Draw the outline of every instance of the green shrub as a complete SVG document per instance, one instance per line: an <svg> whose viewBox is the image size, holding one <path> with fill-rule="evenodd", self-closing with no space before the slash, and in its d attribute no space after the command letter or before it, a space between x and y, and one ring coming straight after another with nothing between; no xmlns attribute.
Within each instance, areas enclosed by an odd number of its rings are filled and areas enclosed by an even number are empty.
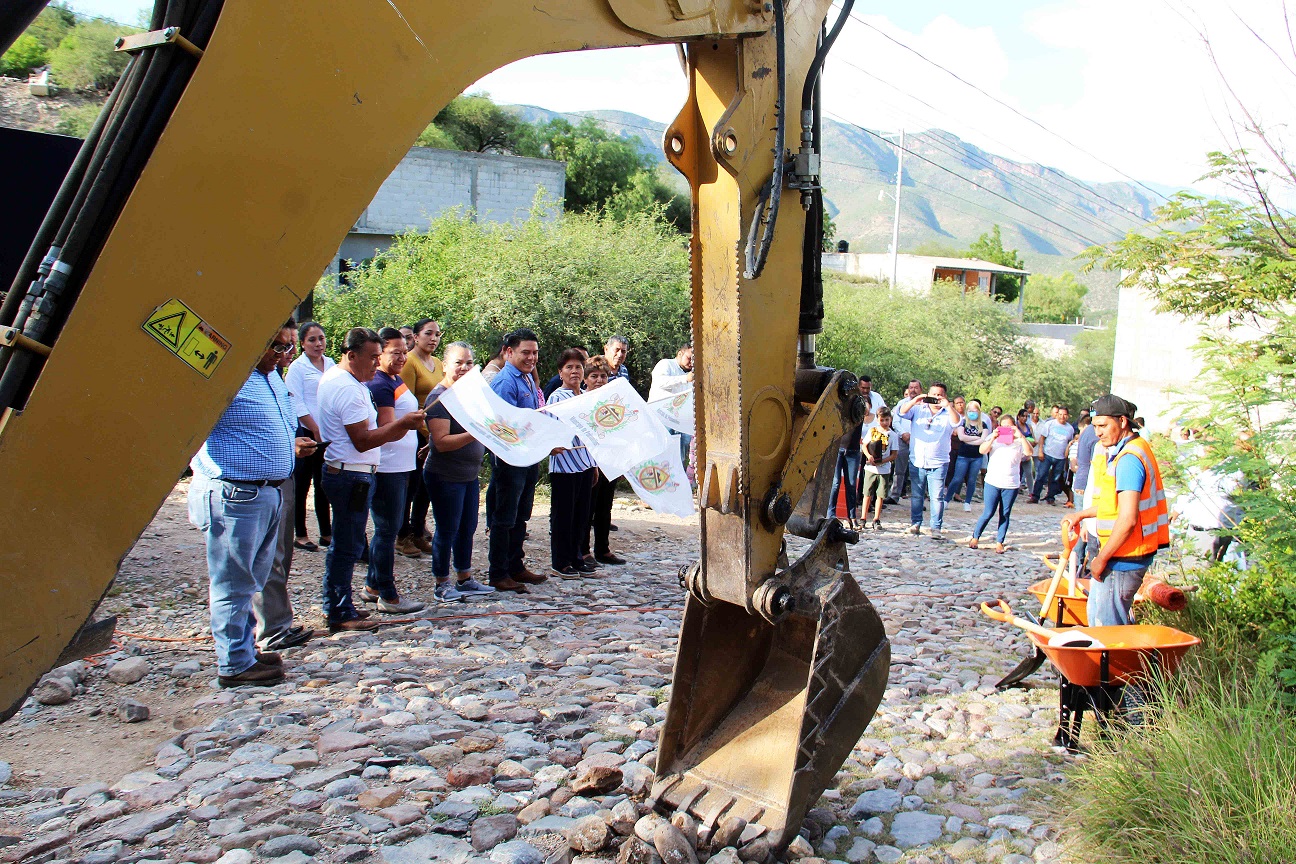
<svg viewBox="0 0 1296 864"><path fill-rule="evenodd" d="M1237 678L1186 674L1165 684L1151 723L1096 743L1089 759L1076 764L1051 806L1056 823L1066 826L1068 846L1083 859L1121 864L1250 864L1290 861L1296 842L1296 716L1284 708L1272 678L1262 674Z"/></svg>
<svg viewBox="0 0 1296 864"><path fill-rule="evenodd" d="M111 88L121 75L129 59L128 54L115 52L115 43L118 37L137 32L137 28L132 28L97 19L79 20L51 53L49 60L52 75L57 84L70 89Z"/></svg>
<svg viewBox="0 0 1296 864"><path fill-rule="evenodd" d="M426 232L400 235L389 249L347 276L351 285L338 288L327 277L316 291L318 318L335 345L350 326L406 325L426 315L441 322L446 341L468 341L482 364L493 354L503 333L522 326L535 330L540 340L542 381L554 372L558 355L564 347L582 346L598 353L609 335L622 334L630 340L632 351L628 360L633 381L646 388L652 365L663 357L672 357L689 336L690 304L687 245L668 225L650 215L632 214L620 220L607 215L566 213L553 222L534 217L522 225L482 224L457 211L438 218Z"/></svg>
<svg viewBox="0 0 1296 864"><path fill-rule="evenodd" d="M32 69L43 65L47 62L48 54L47 50L36 37L28 33L23 33L0 57L0 74L15 76L25 74Z"/></svg>
<svg viewBox="0 0 1296 864"><path fill-rule="evenodd" d="M101 106L93 103L75 107L63 113L55 127L55 132L61 134L79 138L85 138L96 120L101 110Z"/></svg>

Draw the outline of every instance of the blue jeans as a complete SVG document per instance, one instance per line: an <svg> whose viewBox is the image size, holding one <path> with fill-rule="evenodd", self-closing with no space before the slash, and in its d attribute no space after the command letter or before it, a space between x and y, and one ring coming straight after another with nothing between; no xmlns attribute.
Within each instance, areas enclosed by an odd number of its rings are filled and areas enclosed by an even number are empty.
<svg viewBox="0 0 1296 864"><path fill-rule="evenodd" d="M539 466L517 467L491 456L492 475L488 491L488 521L490 532L488 549L489 563L489 580L494 583L524 571L524 542L528 521L532 513L535 488L539 473Z"/></svg>
<svg viewBox="0 0 1296 864"><path fill-rule="evenodd" d="M1047 481L1047 491L1046 498L1051 501L1053 497L1062 491L1063 474L1066 462L1065 458L1057 458L1045 455L1042 465L1036 475L1032 491L1032 498L1040 499L1040 493Z"/></svg>
<svg viewBox="0 0 1296 864"><path fill-rule="evenodd" d="M835 516L839 488L844 478L847 485L845 494L848 517L852 519L857 518L859 473L862 455L859 451L851 453L844 450L839 451L830 497L829 511L827 515L831 518Z"/></svg>
<svg viewBox="0 0 1296 864"><path fill-rule="evenodd" d="M448 580L451 563L458 574L471 570L474 535L477 527L480 485L478 480L460 483L445 482L425 474L424 479L431 503L435 524L433 539L432 572L438 582Z"/></svg>
<svg viewBox="0 0 1296 864"><path fill-rule="evenodd" d="M264 588L274 560L279 537L279 521L282 499L278 488L212 480L195 475L188 490L188 512L191 523L204 532L209 579L209 607L219 675L229 676L241 674L256 663L255 622L252 612L253 596Z"/></svg>
<svg viewBox="0 0 1296 864"><path fill-rule="evenodd" d="M979 539L995 512L998 511L997 542L1002 545L1005 541L1012 509L1020 490L1018 488L1002 489L987 482L984 487L984 509L973 530L973 538Z"/></svg>
<svg viewBox="0 0 1296 864"><path fill-rule="evenodd" d="M1133 623L1131 608L1134 597L1142 583L1148 567L1144 566L1135 569L1123 570L1104 570L1102 581L1091 579L1087 605L1089 626L1129 625Z"/></svg>
<svg viewBox="0 0 1296 864"><path fill-rule="evenodd" d="M322 476L322 484L330 503L334 519L332 540L326 554L322 605L327 624L334 625L358 617L352 598L352 579L354 567L364 550L366 525L374 492L374 474L350 471L331 473L327 465Z"/></svg>
<svg viewBox="0 0 1296 864"><path fill-rule="evenodd" d="M911 515L911 525L921 525L924 503L924 495L931 503L931 530L941 530L943 522L944 503L942 499L945 465L932 468L921 468L911 465L912 489L910 501Z"/></svg>
<svg viewBox="0 0 1296 864"><path fill-rule="evenodd" d="M374 487L370 507L374 524L374 532L370 545L369 561L366 582L367 586L389 602L396 602L399 598L394 579L394 544L405 519L405 507L406 491L409 485L409 472L379 473L374 475Z"/></svg>
<svg viewBox="0 0 1296 864"><path fill-rule="evenodd" d="M949 503L953 497L966 483L966 494L962 501L971 504L979 478L982 456L971 457L958 456L953 464L951 481L945 490L944 502Z"/></svg>

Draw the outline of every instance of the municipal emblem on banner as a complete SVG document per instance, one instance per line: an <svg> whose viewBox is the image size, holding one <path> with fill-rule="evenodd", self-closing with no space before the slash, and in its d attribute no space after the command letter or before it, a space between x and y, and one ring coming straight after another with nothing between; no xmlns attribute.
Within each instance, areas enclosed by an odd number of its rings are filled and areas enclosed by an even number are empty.
<svg viewBox="0 0 1296 864"><path fill-rule="evenodd" d="M502 441L509 444L516 444L521 442L522 438L518 429L496 419L492 419L487 428Z"/></svg>
<svg viewBox="0 0 1296 864"><path fill-rule="evenodd" d="M681 484L672 479L671 467L664 462L649 461L639 467L635 475L638 482L647 492L652 493L671 492Z"/></svg>
<svg viewBox="0 0 1296 864"><path fill-rule="evenodd" d="M680 393L673 397L670 403L671 411L678 411L684 404L688 402L692 395L691 390Z"/></svg>
<svg viewBox="0 0 1296 864"><path fill-rule="evenodd" d="M502 445L508 447L518 447L524 445L526 441L533 433L530 423L516 424L511 424L499 418L489 416L480 421L473 420L467 426L477 432L489 436Z"/></svg>
<svg viewBox="0 0 1296 864"><path fill-rule="evenodd" d="M637 420L640 412L636 409L628 408L619 393L604 401L597 402L592 409L578 413L576 417L585 428L579 431L588 431L596 436L600 440L623 429Z"/></svg>

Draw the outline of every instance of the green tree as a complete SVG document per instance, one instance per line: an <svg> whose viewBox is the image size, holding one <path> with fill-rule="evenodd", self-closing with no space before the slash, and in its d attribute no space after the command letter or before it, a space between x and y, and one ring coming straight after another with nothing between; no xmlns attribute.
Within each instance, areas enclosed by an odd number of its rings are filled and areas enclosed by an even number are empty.
<svg viewBox="0 0 1296 864"><path fill-rule="evenodd" d="M969 246L966 257L976 258L1016 269L1024 269L1024 261L1016 250L1004 249L1000 226L996 223L990 232L984 233ZM996 298L1005 302L1014 302L1020 293L1020 277L1000 274L996 280Z"/></svg>
<svg viewBox="0 0 1296 864"><path fill-rule="evenodd" d="M95 103L90 103L67 110L60 115L54 131L60 134L81 138L85 138L100 113L102 106Z"/></svg>
<svg viewBox="0 0 1296 864"><path fill-rule="evenodd" d="M1070 323L1081 316L1088 288L1080 283L1072 273L1065 272L1059 276L1036 275L1028 281L1024 301L1024 317L1026 321L1046 323Z"/></svg>
<svg viewBox="0 0 1296 864"><path fill-rule="evenodd" d="M511 112L495 103L486 92L458 96L442 109L416 141L417 145L484 153L498 153L516 155L532 155L535 148L530 126Z"/></svg>
<svg viewBox="0 0 1296 864"><path fill-rule="evenodd" d="M0 57L0 74L13 76L25 74L34 68L46 64L48 56L48 49L34 36L30 33L23 33Z"/></svg>
<svg viewBox="0 0 1296 864"><path fill-rule="evenodd" d="M614 218L623 220L638 214L655 213L683 234L689 232L691 227L691 206L689 200L668 185L657 170L641 170L628 178L627 185L617 190L606 203L605 212Z"/></svg>
<svg viewBox="0 0 1296 864"><path fill-rule="evenodd" d="M55 2L45 7L24 33L34 37L48 52L53 51L76 24L78 19L75 13L63 3Z"/></svg>
<svg viewBox="0 0 1296 864"><path fill-rule="evenodd" d="M635 175L653 169L653 161L634 140L610 134L591 118L585 118L577 125L559 118L538 126L535 131L539 155L566 163L566 208L575 212L603 208L618 192L631 186Z"/></svg>
<svg viewBox="0 0 1296 864"><path fill-rule="evenodd" d="M660 220L642 212L619 220L605 213L563 214L556 222L534 218L521 225L481 224L456 211L438 218L427 231L398 236L391 248L349 275L350 286L337 287L327 277L316 290L317 314L334 344L349 327L404 324L426 315L440 320L448 339L469 341L481 363L493 353L502 334L523 325L536 331L541 341L541 372L546 378L554 371L557 354L567 346L583 346L598 351L609 334L620 333L630 338L633 349L628 362L635 382L646 387L653 363L671 355L689 338L690 298L687 244Z"/></svg>
<svg viewBox="0 0 1296 864"><path fill-rule="evenodd" d="M98 19L78 20L51 53L49 59L52 76L59 85L72 89L111 88L121 75L129 59L126 53L115 52L115 42L120 36L140 32L136 29Z"/></svg>

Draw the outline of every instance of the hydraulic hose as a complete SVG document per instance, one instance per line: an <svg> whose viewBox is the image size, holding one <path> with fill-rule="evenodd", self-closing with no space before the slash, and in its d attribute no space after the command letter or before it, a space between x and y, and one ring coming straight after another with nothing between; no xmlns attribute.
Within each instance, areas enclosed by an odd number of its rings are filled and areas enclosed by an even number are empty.
<svg viewBox="0 0 1296 864"><path fill-rule="evenodd" d="M188 82L197 61L172 48L159 46L134 57L92 130L43 225L0 314L26 336L44 344L54 344L95 261ZM152 30L175 25L194 45L206 46L219 16L222 0L157 0L151 20ZM29 351L0 350L0 407L23 407L44 358ZM34 279L19 299L19 286L35 275Z"/></svg>
<svg viewBox="0 0 1296 864"><path fill-rule="evenodd" d="M784 184L786 139L786 60L784 0L772 0L775 22L776 49L777 101L775 108L777 120L774 149L774 165L771 178L765 185L748 231L745 259L745 279L758 278L767 260L772 243Z"/></svg>

